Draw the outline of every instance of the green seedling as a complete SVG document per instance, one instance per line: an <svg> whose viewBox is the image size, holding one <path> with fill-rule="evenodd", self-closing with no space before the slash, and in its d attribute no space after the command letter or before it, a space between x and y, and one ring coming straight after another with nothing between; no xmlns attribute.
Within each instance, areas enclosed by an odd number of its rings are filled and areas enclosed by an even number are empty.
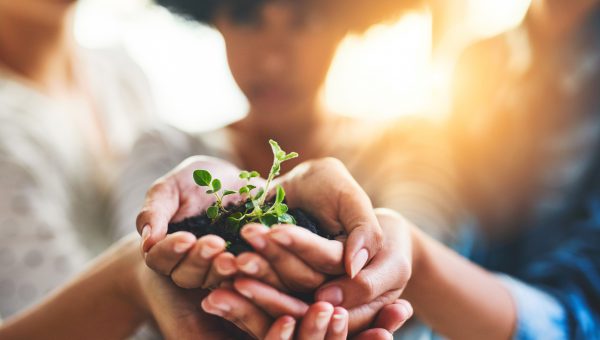
<svg viewBox="0 0 600 340"><path fill-rule="evenodd" d="M285 195L284 189L279 184L276 188L275 200L271 203L266 202L266 198L273 180L280 174L281 166L285 161L298 157L296 152L287 153L283 151L277 142L270 140L269 143L272 149L274 159L265 186L258 188L250 183L251 179L261 177L257 171L242 171L238 176L247 183L236 190L228 190L222 189L222 185L220 180L213 177L209 171L200 169L193 172L193 179L197 185L207 188L206 193L214 195L216 199L215 203L206 209L206 214L214 223L226 216L227 220L227 225L238 230L244 225L250 223L261 223L269 227L275 224L295 224L296 222L293 216L288 213L288 206L284 203ZM239 194L244 200L243 212L237 212L229 214L229 212L223 203L223 198L235 194Z"/></svg>

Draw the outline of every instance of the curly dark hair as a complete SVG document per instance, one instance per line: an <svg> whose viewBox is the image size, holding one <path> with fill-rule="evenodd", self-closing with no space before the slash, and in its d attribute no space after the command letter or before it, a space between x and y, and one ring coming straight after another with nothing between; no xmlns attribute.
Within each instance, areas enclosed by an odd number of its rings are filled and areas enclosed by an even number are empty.
<svg viewBox="0 0 600 340"><path fill-rule="evenodd" d="M362 32L374 24L396 18L404 11L422 6L426 0L155 0L158 4L185 18L209 25L213 24L215 14L221 10L227 11L234 20L246 20L256 14L261 7L271 1L284 1L300 8L315 7L328 8L331 16L335 15L337 20L344 22L349 31Z"/></svg>

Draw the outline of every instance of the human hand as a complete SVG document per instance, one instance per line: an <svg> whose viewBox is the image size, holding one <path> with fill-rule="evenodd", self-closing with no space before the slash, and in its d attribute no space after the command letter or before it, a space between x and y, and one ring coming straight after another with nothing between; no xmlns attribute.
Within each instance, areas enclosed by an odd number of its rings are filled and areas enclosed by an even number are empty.
<svg viewBox="0 0 600 340"><path fill-rule="evenodd" d="M409 224L398 214L386 209L376 209L375 213L384 232L385 240L383 248L365 268L354 279L344 276L329 282L327 273L341 267L343 251L343 244L338 241L325 239L302 228L288 225L277 226L271 229L258 225L248 225L242 230L242 234L259 254L248 253L240 255L236 260L238 272L261 281L284 292L293 291L311 292L318 288L315 295L317 300L327 301L335 306L342 306L349 310L351 332L362 329L371 324L378 310L384 306L397 300L411 275L412 253L412 242Z"/></svg>
<svg viewBox="0 0 600 340"><path fill-rule="evenodd" d="M348 333L349 313L343 308L334 306L325 302L317 302L311 305L284 294L271 287L253 279L239 278L232 285L219 288L211 292L202 302L202 308L207 312L227 319L259 339L265 338L270 339L271 331L278 329L278 322L286 323L285 330L278 339L290 339L295 330L295 339L345 339ZM412 315L412 308L409 303L403 300L398 300L380 309L370 328L353 335L351 339L392 339L391 334L401 327ZM294 319L300 320L295 323Z"/></svg>
<svg viewBox="0 0 600 340"><path fill-rule="evenodd" d="M167 235L168 222L181 220L187 217L198 215L214 202L214 196L205 194L204 190L190 180L194 171L200 168L205 169L219 175L225 185L233 187L240 186L247 183L238 177L239 169L227 162L214 158L202 156L195 156L187 159L172 171L156 181L148 191L144 205L137 218L136 224L138 232L142 235L142 249L148 266L163 275L170 275L172 280L179 286L185 288L210 287L235 274L234 256L226 250L226 242L218 236L208 235L198 239L190 232L178 232ZM238 194L224 198L225 204L241 199ZM258 185L264 180L254 178L251 183Z"/></svg>
<svg viewBox="0 0 600 340"><path fill-rule="evenodd" d="M279 183L283 186L287 194L287 202L290 208L301 208L313 215L319 222L320 226L330 233L335 234L343 230L347 235L344 252L344 267L347 274L351 277L355 277L362 268L375 256L382 246L382 232L375 216L371 202L368 196L353 178L342 162L332 157L304 162L279 179Z"/></svg>

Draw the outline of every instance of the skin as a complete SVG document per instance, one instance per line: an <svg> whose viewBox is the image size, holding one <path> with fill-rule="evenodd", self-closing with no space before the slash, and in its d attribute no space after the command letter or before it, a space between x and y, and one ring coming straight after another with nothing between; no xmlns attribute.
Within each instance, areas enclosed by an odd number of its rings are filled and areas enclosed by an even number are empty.
<svg viewBox="0 0 600 340"><path fill-rule="evenodd" d="M483 337L493 339L506 339L512 336L516 322L515 306L510 294L495 276L460 256L422 233L412 224L393 212L387 212L379 217L386 220L385 224L397 226L383 229L386 241L379 253L385 254L381 259L371 258L366 268L353 278L345 277L323 284L327 273L336 271L341 264L339 246L319 240L306 233L290 232L291 228L277 228L266 230L260 226L247 226L243 235L261 256L248 255L236 259L238 271L270 285L273 290L269 291L263 286L256 286L266 309L275 315L292 302L281 295L291 287L298 291L317 287L316 299L348 308L377 300L382 292L399 291L414 304L417 315L440 334L450 338L478 339ZM328 175L344 177L346 173L337 166L325 164L322 172L317 172L314 167L307 173L314 175L310 181L319 185L307 185L306 177L296 177L297 192L288 193L288 199L293 200L305 191L308 200L331 194L331 187L323 188L321 183L328 183ZM591 8L592 1L580 1L566 12L573 14L547 32L548 42L563 36L584 16L585 10ZM537 1L532 9L535 25L542 25L547 18L550 2ZM319 205L319 210L329 211L329 218L338 219L351 216L339 206ZM250 292L251 282L235 280L234 286L240 295L259 296ZM336 179L344 198L361 197L361 190L347 189ZM389 274L398 268L408 268L400 278ZM314 268L311 264L318 263L321 257L323 261ZM333 289L336 294L327 294ZM361 209L360 214L368 215ZM294 182L293 176L288 185ZM399 253L404 256L392 256Z"/></svg>
<svg viewBox="0 0 600 340"><path fill-rule="evenodd" d="M99 157L105 159L111 156L111 151L90 90L90 82L83 67L79 49L73 35L73 25L76 0L0 0L0 68L6 69L26 85L58 103L72 118L84 132L87 139L83 141L91 146L91 150Z"/></svg>
<svg viewBox="0 0 600 340"><path fill-rule="evenodd" d="M321 103L319 96L339 43L347 33L344 23L338 21L336 15L329 15L324 8L309 8L306 13L294 6L292 2L279 2L273 1L266 4L260 9L257 18L245 23L236 22L224 11L217 14L213 24L224 38L227 58L232 76L250 103L246 117L228 126L227 130L231 132L233 147L241 168L255 169L264 175L268 173L272 155L264 147L270 138L277 140L285 150L293 150L301 154L304 160L326 156L322 146L330 137L330 132L339 122L340 118L325 111ZM290 161L284 171L300 163L298 158Z"/></svg>
<svg viewBox="0 0 600 340"><path fill-rule="evenodd" d="M177 287L169 280L149 269L138 254L138 238L131 235L102 255L84 272L39 304L7 320L0 327L0 338L9 340L16 339L122 339L132 334L142 322L150 319L154 321L167 339L225 338L245 339L244 333L226 321L204 312L198 307L208 292L201 290L185 290ZM283 314L267 323L238 323L247 334L256 334L265 339L289 339L296 331L302 339L346 339L348 323L347 312L342 308L335 308L329 304L321 302L307 307L306 318L298 323L292 316ZM230 301L237 308L227 316L236 320L247 320L246 316L261 313L259 309L246 301L240 299L241 303ZM202 302L202 307L218 315L226 315L211 303L209 297ZM320 328L313 327L316 317L322 317L323 310L328 313L326 319L319 322ZM222 288L212 294L232 294L230 290ZM379 323L384 326L390 325L389 321L383 320Z"/></svg>
<svg viewBox="0 0 600 340"><path fill-rule="evenodd" d="M233 285L240 296L251 296L268 314L277 315L285 311L293 316L301 315L305 307L291 296L286 296L288 275L295 273L296 286L316 289L315 297L317 301L325 301L336 307L340 306L349 311L349 333L371 326L400 295L411 302L417 315L440 334L450 338L479 339L483 336L490 339L506 339L511 337L516 323L516 310L511 295L496 277L423 233L415 226L394 211L365 209L357 211L366 216L374 213L382 228L384 241L381 249L354 278L343 276L330 281L313 279L342 267L344 246L292 226L280 226L268 230L259 225L246 225L242 234L255 249L256 253L240 256L236 259L237 271L257 281L241 281L237 278ZM289 195L291 202L308 193L306 198L328 196L337 191L358 206L363 191L344 182L347 173L337 160L323 159L302 164L304 176L294 176L295 170L282 177L284 187L292 188ZM180 196L154 196L151 191L147 200L153 204L143 214L150 212L168 219L175 212L166 212L165 206L177 206ZM346 210L337 204L338 200L320 202L320 211L331 214L334 219L341 215L351 216L355 209ZM410 305L399 304L398 311L402 317L413 314ZM217 295L215 303L228 303L232 297ZM170 187L171 192L184 192L182 188ZM306 178L321 185L307 185ZM165 256L172 251L164 247ZM263 241L256 242L257 234ZM255 266L248 266L248 262L254 262ZM250 272L247 268L258 267Z"/></svg>

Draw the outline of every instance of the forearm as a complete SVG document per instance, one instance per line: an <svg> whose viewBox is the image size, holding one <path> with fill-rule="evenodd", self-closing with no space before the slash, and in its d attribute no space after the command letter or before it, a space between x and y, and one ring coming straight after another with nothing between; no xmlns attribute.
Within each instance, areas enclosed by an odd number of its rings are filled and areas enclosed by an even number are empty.
<svg viewBox="0 0 600 340"><path fill-rule="evenodd" d="M146 317L136 300L127 293L126 285L132 282L132 264L140 255L135 253L137 248L132 246L133 239L129 239L120 243L90 265L89 269L40 304L8 320L0 328L0 339L122 339L133 332L136 328Z"/></svg>
<svg viewBox="0 0 600 340"><path fill-rule="evenodd" d="M404 297L412 303L418 316L437 332L448 338L473 339L507 339L512 337L516 322L516 307L509 292L497 277L465 259L453 251L433 240L415 228L413 232L414 248L414 254L413 274L406 289Z"/></svg>

